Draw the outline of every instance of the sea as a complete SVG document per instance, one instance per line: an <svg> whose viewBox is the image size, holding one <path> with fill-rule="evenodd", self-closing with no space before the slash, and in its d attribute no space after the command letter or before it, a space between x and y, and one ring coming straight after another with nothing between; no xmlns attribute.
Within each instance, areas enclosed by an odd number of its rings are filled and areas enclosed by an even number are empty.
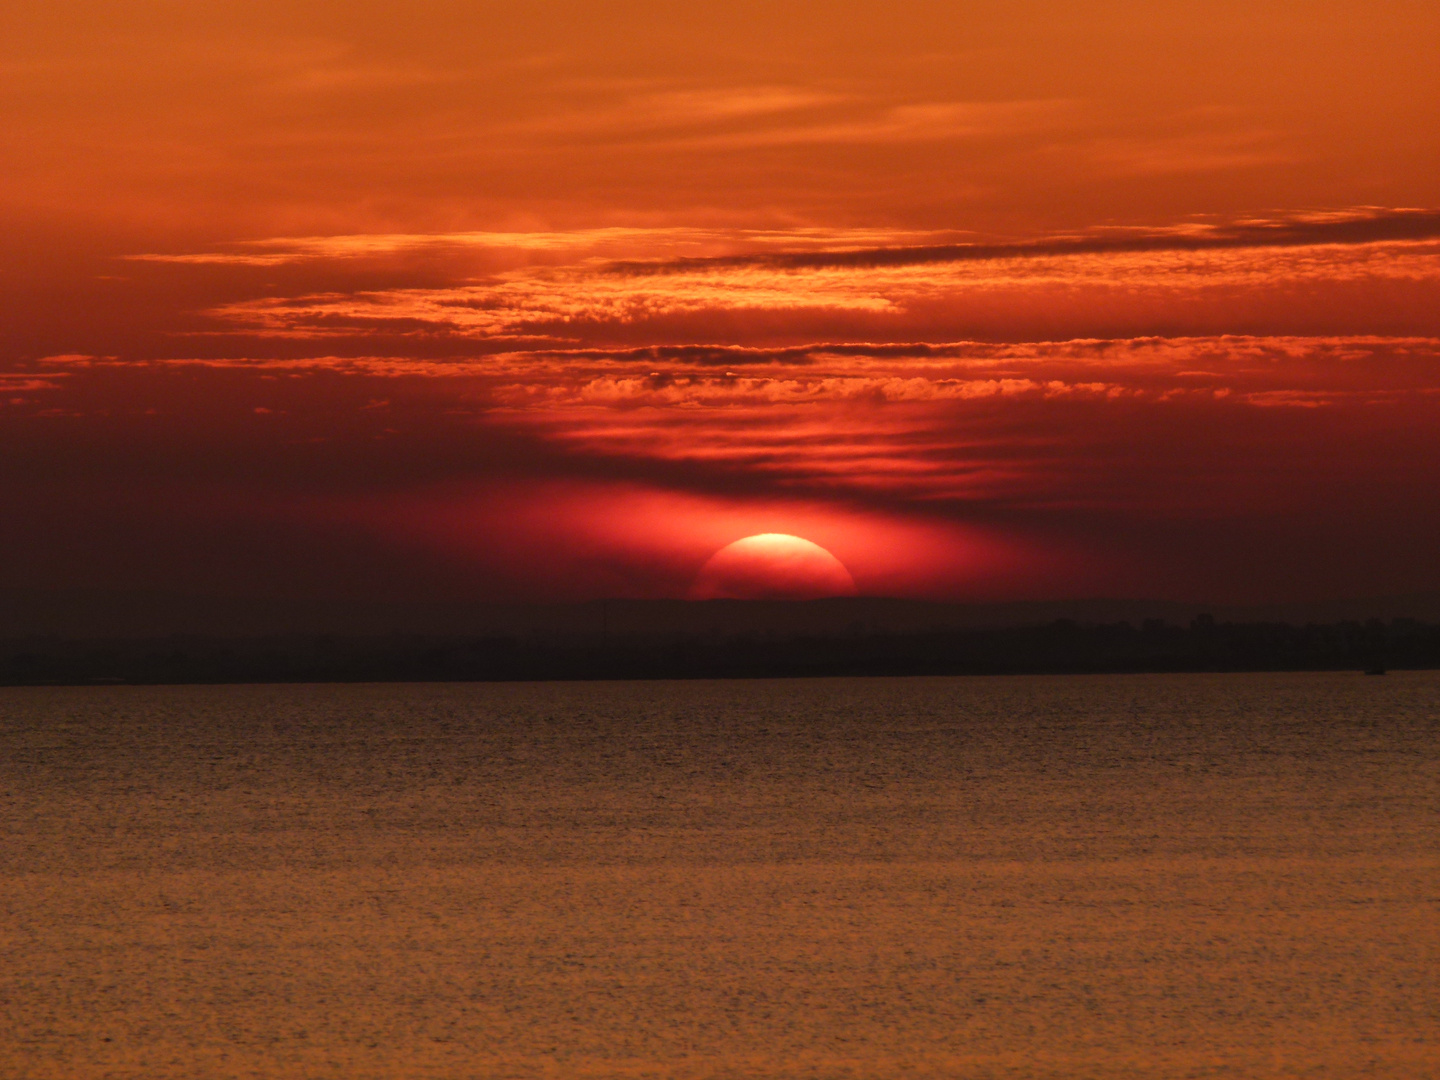
<svg viewBox="0 0 1440 1080"><path fill-rule="evenodd" d="M557 683L21 688L0 689L0 1076L8 1078L943 1078L1440 1077L1440 672L1394 672L1382 677L1329 673Z"/></svg>

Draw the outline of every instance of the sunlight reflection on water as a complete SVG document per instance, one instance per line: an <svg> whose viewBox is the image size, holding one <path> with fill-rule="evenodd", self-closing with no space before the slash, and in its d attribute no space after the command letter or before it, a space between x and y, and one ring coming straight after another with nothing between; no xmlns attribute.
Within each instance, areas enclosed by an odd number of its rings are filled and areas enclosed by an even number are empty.
<svg viewBox="0 0 1440 1080"><path fill-rule="evenodd" d="M1429 1075L1440 1055L1440 673L1395 674L1379 680L1344 674L577 684L20 689L0 691L0 788L6 810L0 862L0 1072L28 1077L969 1076Z"/></svg>

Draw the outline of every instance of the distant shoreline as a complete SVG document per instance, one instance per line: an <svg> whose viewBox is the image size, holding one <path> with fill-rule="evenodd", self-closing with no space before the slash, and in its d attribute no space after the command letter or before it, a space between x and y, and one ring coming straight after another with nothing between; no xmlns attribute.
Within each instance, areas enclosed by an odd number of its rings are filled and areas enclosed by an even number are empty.
<svg viewBox="0 0 1440 1080"><path fill-rule="evenodd" d="M1202 615L1183 627L1155 620L1086 625L1065 619L1033 626L870 633L859 627L828 634L769 632L639 634L534 632L508 635L363 635L168 636L82 639L38 636L0 640L0 685L205 684L311 682L564 681L582 680L871 676L1162 673L1274 671L1368 671L1440 668L1440 625L1410 619L1347 621L1326 624L1226 623Z"/></svg>

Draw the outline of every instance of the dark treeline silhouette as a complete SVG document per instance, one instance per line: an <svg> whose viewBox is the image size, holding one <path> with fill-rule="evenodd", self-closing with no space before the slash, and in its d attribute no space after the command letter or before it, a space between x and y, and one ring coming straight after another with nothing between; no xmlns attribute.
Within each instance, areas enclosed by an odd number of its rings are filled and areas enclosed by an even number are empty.
<svg viewBox="0 0 1440 1080"><path fill-rule="evenodd" d="M1202 614L1183 627L1154 620L1088 626L1064 619L1043 625L981 629L939 629L911 632L873 632L860 625L828 635L727 634L639 635L373 636L298 635L243 638L177 636L139 640L26 639L0 642L0 684L26 684L431 681L752 677L1305 670L1363 670L1440 667L1440 625L1405 619L1296 626L1277 623L1222 623Z"/></svg>

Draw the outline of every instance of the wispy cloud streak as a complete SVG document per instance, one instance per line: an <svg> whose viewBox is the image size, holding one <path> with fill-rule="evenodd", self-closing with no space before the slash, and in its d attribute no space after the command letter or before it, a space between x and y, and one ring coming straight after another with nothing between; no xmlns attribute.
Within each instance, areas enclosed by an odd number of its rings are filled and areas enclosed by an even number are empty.
<svg viewBox="0 0 1440 1080"><path fill-rule="evenodd" d="M538 336L572 344L648 336L656 347L688 347L699 335L722 340L777 336L733 321L739 315L795 320L796 316L844 317L852 332L867 338L946 336L982 327L1005 336L1024 336L1027 324L1047 324L1061 336L1103 332L1099 319L1127 320L1134 330L1175 318L1199 320L1186 329L1226 331L1241 312L1251 327L1267 317L1275 328L1297 332L1304 310L1285 299L1292 289L1385 289L1387 281L1440 288L1440 214L1418 211L1384 211L1182 226L1164 230L1105 230L1099 235L1055 238L1023 244L961 244L853 247L862 235L809 236L785 248L786 236L731 236L730 245L752 249L733 254L608 260L597 247L637 238L583 236L519 241L548 252L587 252L581 259L500 271L438 287L373 289L270 297L236 302L212 310L221 327L258 335L329 338L378 333L484 338ZM722 243L722 236L645 234L644 242L658 249ZM318 252L356 253L359 245L303 241L287 253L292 259ZM394 237L378 243L381 253L397 250L405 241ZM1318 321L1325 330L1337 307L1331 303ZM1348 301L1349 308L1382 302L1373 298ZM489 235L478 244L500 243Z"/></svg>

